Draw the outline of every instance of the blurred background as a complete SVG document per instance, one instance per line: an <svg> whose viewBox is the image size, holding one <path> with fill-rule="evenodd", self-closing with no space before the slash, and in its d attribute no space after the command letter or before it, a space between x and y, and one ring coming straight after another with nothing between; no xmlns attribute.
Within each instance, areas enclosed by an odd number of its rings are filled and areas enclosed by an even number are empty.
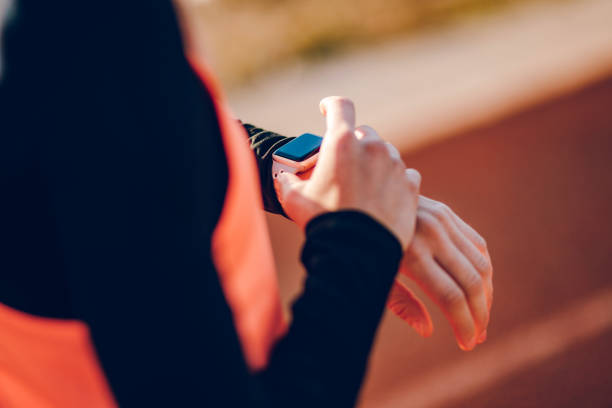
<svg viewBox="0 0 612 408"><path fill-rule="evenodd" d="M323 133L324 123L318 111L318 101L326 95L345 95L356 101L358 124L369 124L400 149L408 166L418 168L423 176L422 193L449 205L487 238L495 270L495 300L487 342L470 353L458 350L449 326L433 304L426 300L435 324L434 336L424 340L389 312L380 327L359 407L612 407L612 239L612 1L608 0L225 0L209 1L181 0L180 10L189 28L189 48L212 64L226 89L234 113L244 121L291 136L306 132ZM278 216L269 216L283 298L286 307L300 290L303 273L298 258L303 236L291 223Z"/></svg>

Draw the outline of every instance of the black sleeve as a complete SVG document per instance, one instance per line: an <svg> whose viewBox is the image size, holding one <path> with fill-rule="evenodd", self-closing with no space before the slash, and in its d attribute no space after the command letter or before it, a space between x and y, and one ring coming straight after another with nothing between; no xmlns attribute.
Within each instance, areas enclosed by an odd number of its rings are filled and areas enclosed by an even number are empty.
<svg viewBox="0 0 612 408"><path fill-rule="evenodd" d="M251 147L255 154L259 172L262 195L265 210L269 212L286 216L278 199L275 191L271 174L272 160L272 155L274 151L283 145L294 139L294 137L286 137L273 132L262 129L250 124L244 123L243 126L248 134Z"/></svg>
<svg viewBox="0 0 612 408"><path fill-rule="evenodd" d="M365 214L353 211L341 211L322 215L310 221L306 228L306 240L302 253L302 261L307 271L307 276L302 294L293 305L293 322L287 335L275 348L269 369L261 374L268 399L275 402L275 406L297 406L310 407L317 406L346 407L353 406L362 381L373 339L382 314L387 296L400 262L402 252L398 240L385 228Z"/></svg>
<svg viewBox="0 0 612 408"><path fill-rule="evenodd" d="M23 1L18 4L22 27L11 33L5 79L24 102L46 200L40 203L50 215L57 255L56 279L65 280L73 316L88 323L99 359L120 406L266 406L351 406L355 401L375 332L401 256L400 244L390 232L365 214L352 211L325 214L309 222L302 260L308 272L303 293L293 306L294 318L288 334L275 347L268 369L255 375L248 372L210 254L211 235L220 213L227 181L227 171L219 130L210 98L183 55L179 32L170 1L49 2Z"/></svg>

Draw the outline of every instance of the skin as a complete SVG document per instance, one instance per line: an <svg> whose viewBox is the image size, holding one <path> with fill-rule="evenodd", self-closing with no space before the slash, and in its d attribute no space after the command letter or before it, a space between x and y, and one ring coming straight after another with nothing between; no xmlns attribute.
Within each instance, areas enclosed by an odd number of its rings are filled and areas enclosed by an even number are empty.
<svg viewBox="0 0 612 408"><path fill-rule="evenodd" d="M308 180L303 180L294 174L282 173L276 180L279 199L287 215L302 228L314 217L325 212L347 209L356 209L364 212L376 219L396 235L405 251L414 236L420 181L420 175L415 169L407 169L402 160L391 156L385 142L378 137L358 138L355 134L355 112L353 103L348 99L340 97L330 97L322 100L320 105L321 111L326 118L327 128L321 147L317 164Z"/></svg>
<svg viewBox="0 0 612 408"><path fill-rule="evenodd" d="M441 309L453 328L459 347L464 350L472 350L476 345L485 341L493 298L493 286L492 281L493 271L485 240L473 229L444 204L420 195L417 213L417 224L415 236L402 261L400 272L417 283L423 290ZM424 307L420 310L416 310L414 318L427 329L431 322Z"/></svg>
<svg viewBox="0 0 612 408"><path fill-rule="evenodd" d="M366 212L384 225L398 237L405 252L399 272L413 280L440 308L453 328L458 346L463 350L470 350L486 340L487 330L493 298L492 266L485 240L471 227L443 203L418 195L421 177L415 169L406 169L396 148L381 139L374 129L368 126L355 127L354 105L349 99L341 97L328 97L321 101L320 108L327 121L327 129L316 167L300 176L285 173L275 181L279 200L288 216L303 228L311 218L324 212L345 209L356 209ZM408 323L425 338L433 333L433 326L429 313L421 301L397 279L389 296L388 306L397 315Z"/></svg>

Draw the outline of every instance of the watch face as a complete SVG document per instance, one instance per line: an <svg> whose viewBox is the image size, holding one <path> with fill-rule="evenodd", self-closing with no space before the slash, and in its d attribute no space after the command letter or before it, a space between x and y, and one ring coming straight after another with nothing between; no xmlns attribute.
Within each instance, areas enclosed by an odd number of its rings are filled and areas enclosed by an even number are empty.
<svg viewBox="0 0 612 408"><path fill-rule="evenodd" d="M307 133L300 136L288 143L284 145L274 152L274 154L296 162L300 162L305 160L318 152L323 139L321 137Z"/></svg>

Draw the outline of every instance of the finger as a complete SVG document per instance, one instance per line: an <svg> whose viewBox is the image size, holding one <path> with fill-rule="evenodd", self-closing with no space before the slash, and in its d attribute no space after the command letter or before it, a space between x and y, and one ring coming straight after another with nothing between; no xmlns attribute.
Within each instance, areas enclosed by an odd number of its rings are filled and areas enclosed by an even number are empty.
<svg viewBox="0 0 612 408"><path fill-rule="evenodd" d="M383 140L374 129L369 126L365 125L361 125L355 129L355 136L360 140L364 141L368 141ZM398 150L390 142L385 142L391 158L401 160L401 156Z"/></svg>
<svg viewBox="0 0 612 408"><path fill-rule="evenodd" d="M304 172L299 172L301 173L295 174L302 180L308 180L311 178L313 171L315 167L311 167L311 168Z"/></svg>
<svg viewBox="0 0 612 408"><path fill-rule="evenodd" d="M422 302L411 290L398 280L396 280L391 290L387 303L387 306L394 314L407 323L422 337L429 337L433 332L433 324L428 311Z"/></svg>
<svg viewBox="0 0 612 408"><path fill-rule="evenodd" d="M406 176L409 181L411 186L413 187L413 191L418 192L420 188L422 178L421 175L416 169L412 168L409 168L405 170L405 172Z"/></svg>
<svg viewBox="0 0 612 408"><path fill-rule="evenodd" d="M321 100L320 105L320 109L322 113L326 118L327 129L328 133L326 139L330 136L334 136L341 135L347 132L354 132L355 128L355 110L353 102L348 98L336 96L331 96Z"/></svg>
<svg viewBox="0 0 612 408"><path fill-rule="evenodd" d="M385 142L386 145L389 151L390 156L395 159L401 160L401 156L399 152L395 146L388 142Z"/></svg>
<svg viewBox="0 0 612 408"><path fill-rule="evenodd" d="M493 268L490 256L485 239L480 234L464 221L451 209L450 210L451 217L455 224L463 234L466 237L475 245L480 255L480 256L472 251L472 262L484 278L488 307L490 310L493 300L493 284L492 280L493 276Z"/></svg>
<svg viewBox="0 0 612 408"><path fill-rule="evenodd" d="M484 263L487 267L487 272L485 284L486 284L488 306L490 310L492 306L494 289L492 279L494 270L492 264L491 259L485 239L476 231L451 210L451 213L456 224L467 237L475 244L479 251L486 261Z"/></svg>
<svg viewBox="0 0 612 408"><path fill-rule="evenodd" d="M449 208L450 213L460 229L477 247L481 252L485 251L487 247L485 239L473 228L458 216L453 210ZM424 199L423 200L430 204L440 203L425 196L420 196Z"/></svg>
<svg viewBox="0 0 612 408"><path fill-rule="evenodd" d="M414 280L440 308L453 328L459 347L463 350L470 350L474 348L476 343L476 329L473 317L464 293L458 285L427 252L427 246L416 237L413 243L413 249L417 255L406 258L407 276Z"/></svg>
<svg viewBox="0 0 612 408"><path fill-rule="evenodd" d="M477 340L477 343L480 344L484 343L486 341L487 337L487 330L485 329L481 334Z"/></svg>
<svg viewBox="0 0 612 408"><path fill-rule="evenodd" d="M489 317L487 301L483 279L474 267L462 253L457 248L446 234L443 233L438 235L436 242L437 247L434 251L434 258L438 263L457 283L463 292L468 304L476 325L476 331L478 335L484 331L488 324Z"/></svg>
<svg viewBox="0 0 612 408"><path fill-rule="evenodd" d="M419 196L419 208L423 209L432 214L442 225L449 236L452 242L474 267L482 278L487 302L487 308L490 309L492 302L492 268L490 258L479 250L473 241L460 229L455 220L456 216L449 207L439 202Z"/></svg>
<svg viewBox="0 0 612 408"><path fill-rule="evenodd" d="M303 182L297 175L291 173L285 172L281 172L275 180L274 185L280 203L282 204L286 202L290 192L298 188Z"/></svg>
<svg viewBox="0 0 612 408"><path fill-rule="evenodd" d="M381 140L381 138L378 134L372 127L365 125L361 125L355 129L355 134L357 138L358 139L364 141L377 141Z"/></svg>

